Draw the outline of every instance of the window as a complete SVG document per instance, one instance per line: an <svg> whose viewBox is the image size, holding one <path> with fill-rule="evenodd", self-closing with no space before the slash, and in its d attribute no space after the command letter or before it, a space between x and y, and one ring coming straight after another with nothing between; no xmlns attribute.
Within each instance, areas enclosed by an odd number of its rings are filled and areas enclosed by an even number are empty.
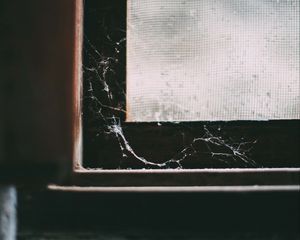
<svg viewBox="0 0 300 240"><path fill-rule="evenodd" d="M126 16L126 1L115 2L106 0L101 2L93 1L84 1L83 68L83 94L82 98L83 116L83 160L75 163L75 171L71 183L76 185L101 186L190 186L213 185L291 185L298 184L299 151L295 143L299 142L299 120L250 121L250 120L227 121L141 122L126 122L127 107L126 80ZM297 4L297 1L290 1Z"/></svg>
<svg viewBox="0 0 300 240"><path fill-rule="evenodd" d="M5 102L0 128L2 132L0 170L0 181L10 180L24 182L52 182L65 173L71 173L64 183L68 185L90 186L186 186L251 185L299 185L299 120L245 121L232 121L136 122L126 121L126 65L126 1L62 1L54 0L46 3L38 2L14 4L6 2L2 8L7 14L1 15L1 20L9 31L1 39L5 61L0 63L3 70L5 91L1 95ZM16 12L15 19L11 18L10 12ZM80 77L83 71L83 82ZM84 35L82 30L84 21Z"/></svg>
<svg viewBox="0 0 300 240"><path fill-rule="evenodd" d="M126 81L127 89L127 121L222 121L243 120L300 119L299 105L299 1L195 1L178 0L174 1L140 0L129 0L127 6L127 77Z"/></svg>

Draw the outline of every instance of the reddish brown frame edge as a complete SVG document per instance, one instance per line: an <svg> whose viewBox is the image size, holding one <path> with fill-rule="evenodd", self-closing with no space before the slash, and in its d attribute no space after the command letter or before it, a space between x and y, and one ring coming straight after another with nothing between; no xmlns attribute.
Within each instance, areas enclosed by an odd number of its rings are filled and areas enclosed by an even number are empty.
<svg viewBox="0 0 300 240"><path fill-rule="evenodd" d="M81 107L82 85L82 73L81 69L82 63L82 55L83 33L83 0L76 0L75 13L75 23L76 23L74 36L75 34L74 53L75 51L74 58L74 72L73 105L72 107L73 111L73 117L74 117L72 125L73 127L73 170L79 168L81 164L82 158L82 130Z"/></svg>

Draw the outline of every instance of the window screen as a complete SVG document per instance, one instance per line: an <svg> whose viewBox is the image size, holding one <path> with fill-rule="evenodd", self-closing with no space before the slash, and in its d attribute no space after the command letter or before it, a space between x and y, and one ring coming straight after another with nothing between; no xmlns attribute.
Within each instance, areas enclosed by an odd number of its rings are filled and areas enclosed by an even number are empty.
<svg viewBox="0 0 300 240"><path fill-rule="evenodd" d="M300 119L299 48L299 0L163 0L128 0L127 9L127 121L165 121L242 120L293 119Z"/></svg>

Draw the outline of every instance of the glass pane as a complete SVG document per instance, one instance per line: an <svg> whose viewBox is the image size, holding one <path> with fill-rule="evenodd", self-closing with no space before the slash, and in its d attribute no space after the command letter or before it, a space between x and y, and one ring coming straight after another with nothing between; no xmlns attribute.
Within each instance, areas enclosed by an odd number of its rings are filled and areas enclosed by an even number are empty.
<svg viewBox="0 0 300 240"><path fill-rule="evenodd" d="M299 46L299 0L163 0L128 0L127 23L127 121L185 121L216 120L255 120L278 119L300 119Z"/></svg>

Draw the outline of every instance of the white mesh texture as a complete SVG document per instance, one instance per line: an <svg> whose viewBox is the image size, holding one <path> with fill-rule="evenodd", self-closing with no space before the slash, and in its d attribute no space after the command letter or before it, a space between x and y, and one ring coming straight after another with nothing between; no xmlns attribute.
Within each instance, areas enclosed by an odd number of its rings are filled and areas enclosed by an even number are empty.
<svg viewBox="0 0 300 240"><path fill-rule="evenodd" d="M127 41L127 121L177 121L256 120L279 119L300 119L299 49L299 0L128 0Z"/></svg>

